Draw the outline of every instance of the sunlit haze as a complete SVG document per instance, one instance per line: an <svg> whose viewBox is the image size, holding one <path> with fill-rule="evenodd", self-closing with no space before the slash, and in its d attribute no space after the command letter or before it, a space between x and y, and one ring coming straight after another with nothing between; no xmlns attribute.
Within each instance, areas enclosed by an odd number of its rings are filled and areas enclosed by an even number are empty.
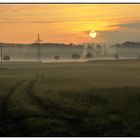
<svg viewBox="0 0 140 140"><path fill-rule="evenodd" d="M36 38L38 33L40 34L41 38L44 42L57 42L70 43L97 42L118 43L123 42L128 40L131 41L139 41L140 31L140 4L0 4L0 42L25 43L32 43ZM97 35L95 38L90 37L89 34L92 30L96 31Z"/></svg>

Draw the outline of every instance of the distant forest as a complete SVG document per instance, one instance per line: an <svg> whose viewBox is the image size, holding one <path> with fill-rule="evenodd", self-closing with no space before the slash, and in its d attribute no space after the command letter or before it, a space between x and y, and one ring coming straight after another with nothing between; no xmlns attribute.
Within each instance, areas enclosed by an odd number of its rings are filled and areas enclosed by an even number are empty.
<svg viewBox="0 0 140 140"><path fill-rule="evenodd" d="M127 41L121 44L117 44L111 46L113 47L120 48L140 48L140 42L135 42Z"/></svg>
<svg viewBox="0 0 140 140"><path fill-rule="evenodd" d="M67 44L61 43L41 43L40 46L45 47L49 46L50 47L56 46L54 47L59 46L57 47L61 46L62 48L62 46L69 47L82 47L85 45L81 44L77 44L79 45L71 43ZM29 46L34 46L38 44L34 43L28 44L24 44L10 43L0 43L0 47L1 46L7 47L5 46L10 47L8 46L18 47L16 46L20 47Z"/></svg>
<svg viewBox="0 0 140 140"><path fill-rule="evenodd" d="M77 44L71 43L67 44L63 43L41 43L40 46L45 47L54 47L58 46L59 48L59 46L64 47L84 47L84 44ZM117 43L118 44L111 45L111 47L118 48L140 48L140 42L137 42L127 41L121 44ZM12 46L10 47L14 46L12 47L18 47L31 46L35 46L36 44L37 43L25 44L10 43L0 43L0 46L4 46L4 47L8 46L6 47ZM93 47L95 44L93 43L87 43L88 45L88 47ZM97 46L100 44L96 44L96 47Z"/></svg>

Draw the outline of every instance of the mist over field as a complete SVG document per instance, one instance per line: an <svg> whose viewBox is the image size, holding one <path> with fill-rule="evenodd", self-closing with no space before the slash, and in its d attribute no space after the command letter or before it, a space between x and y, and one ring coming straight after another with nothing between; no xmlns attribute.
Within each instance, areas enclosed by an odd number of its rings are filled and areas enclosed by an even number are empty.
<svg viewBox="0 0 140 140"><path fill-rule="evenodd" d="M86 55L89 53L92 55L91 60L98 59L114 59L114 55L116 54L118 55L120 59L137 59L140 52L140 46L138 47L131 45L131 47L123 47L112 45L113 46L106 45L106 46L98 44L80 45L82 46L74 45L63 45L59 44L53 45L44 45L42 44L38 47L40 47L40 53L41 61L44 62L55 62L55 58L54 58L56 55L59 56L59 62L65 62L74 61L72 57L72 54L75 53L79 55L79 57L78 61L84 62L85 60ZM37 47L36 45L28 44L15 44L10 45L4 45L3 50L3 56L6 55L10 56L10 60L13 61L37 61ZM99 47L97 46L100 45Z"/></svg>

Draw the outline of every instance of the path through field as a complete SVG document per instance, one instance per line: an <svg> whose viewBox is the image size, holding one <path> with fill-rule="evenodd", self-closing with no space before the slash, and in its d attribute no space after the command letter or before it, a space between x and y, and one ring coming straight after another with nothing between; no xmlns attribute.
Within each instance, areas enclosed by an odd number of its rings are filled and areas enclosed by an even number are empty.
<svg viewBox="0 0 140 140"><path fill-rule="evenodd" d="M7 106L8 100L14 93L17 88L21 85L22 85L23 82L25 82L25 80L21 80L23 81L18 82L15 86L11 88L9 92L8 92L6 96L4 96L2 101L1 102L1 106L0 113L2 118L6 118L7 116L6 112L7 114Z"/></svg>
<svg viewBox="0 0 140 140"><path fill-rule="evenodd" d="M140 136L140 113L139 109L140 103L140 89L139 85L140 81L140 62L137 60L119 60L117 61L97 61L89 63L81 64L74 63L54 64L22 63L24 64L16 63L4 64L9 68L6 70L0 70L0 136Z"/></svg>

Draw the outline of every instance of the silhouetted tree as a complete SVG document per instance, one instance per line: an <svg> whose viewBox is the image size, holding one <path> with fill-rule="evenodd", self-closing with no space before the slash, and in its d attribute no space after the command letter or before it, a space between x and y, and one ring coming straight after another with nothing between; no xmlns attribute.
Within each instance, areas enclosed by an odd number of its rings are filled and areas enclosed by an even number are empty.
<svg viewBox="0 0 140 140"><path fill-rule="evenodd" d="M69 43L69 46L73 46L74 44L73 43Z"/></svg>
<svg viewBox="0 0 140 140"><path fill-rule="evenodd" d="M115 59L119 59L119 55L117 54L115 54L114 57Z"/></svg>
<svg viewBox="0 0 140 140"><path fill-rule="evenodd" d="M102 46L98 44L96 46L97 49L102 49Z"/></svg>
<svg viewBox="0 0 140 140"><path fill-rule="evenodd" d="M75 61L81 57L77 54L75 53L73 53L72 56L73 59L75 59Z"/></svg>
<svg viewBox="0 0 140 140"><path fill-rule="evenodd" d="M60 56L56 55L54 58L56 61L57 62L60 58Z"/></svg>
<svg viewBox="0 0 140 140"><path fill-rule="evenodd" d="M91 53L87 53L86 58L89 59L93 57Z"/></svg>
<svg viewBox="0 0 140 140"><path fill-rule="evenodd" d="M102 46L99 44L97 44L96 47L96 53L97 55L101 55L102 50Z"/></svg>
<svg viewBox="0 0 140 140"><path fill-rule="evenodd" d="M6 55L4 57L3 55L3 60L7 61L10 60L10 56Z"/></svg>

